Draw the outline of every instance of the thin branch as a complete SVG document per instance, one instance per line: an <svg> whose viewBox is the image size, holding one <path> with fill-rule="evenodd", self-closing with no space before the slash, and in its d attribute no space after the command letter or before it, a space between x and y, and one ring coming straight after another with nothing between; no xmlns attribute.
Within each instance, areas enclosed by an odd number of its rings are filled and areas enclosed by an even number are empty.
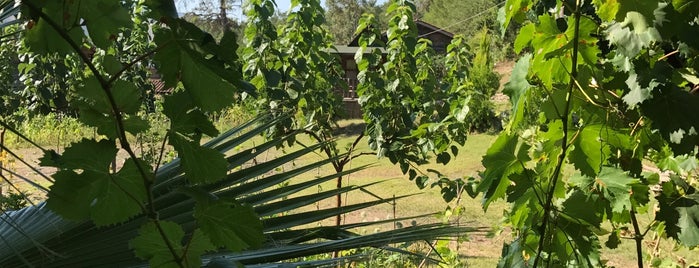
<svg viewBox="0 0 699 268"><path fill-rule="evenodd" d="M632 205L630 212L630 215L635 234L633 239L635 240L637 257L637 262L638 268L643 268L643 256L642 243L644 236L641 234L635 210Z"/></svg>
<svg viewBox="0 0 699 268"><path fill-rule="evenodd" d="M138 158L128 142L124 126L124 122L123 116L117 105L115 98L111 91L111 85L100 73L85 53L83 53L78 44L73 40L69 36L62 27L55 22L46 14L40 9L26 0L21 3L26 6L52 27L59 36L66 41L93 73L95 77L99 82L103 90L107 97L117 124L117 130L121 146L135 162L137 169L143 180L144 187L146 191L148 203L146 213L148 217L152 219L169 250L179 267L185 268L181 258L168 238L159 222L157 211L153 208L154 200L151 190L154 178L150 178L142 165L137 160Z"/></svg>
<svg viewBox="0 0 699 268"><path fill-rule="evenodd" d="M127 70L139 62L151 56L156 53L169 44L170 41L167 41L166 43L146 53L141 55L132 61L123 66L120 70L115 73L107 82L110 85L114 82Z"/></svg>
<svg viewBox="0 0 699 268"><path fill-rule="evenodd" d="M154 175L154 179L156 177L158 170L159 172L161 162L162 162L163 157L166 144L166 143L168 139L168 135L166 134L163 139L160 150L159 156L153 171Z"/></svg>
<svg viewBox="0 0 699 268"><path fill-rule="evenodd" d="M551 183L544 208L542 223L540 229L540 236L537 253L532 267L536 267L540 261L548 231L548 226L551 212L553 205L554 192L563 166L565 162L566 154L569 148L568 141L568 115L570 111L571 99L572 92L575 88L575 78L578 72L577 67L578 51L579 47L580 23L581 14L580 7L580 0L577 0L574 12L575 23L574 28L572 59L572 69L570 73L570 80L568 86L568 91L566 97L566 103L564 113L561 117L563 132L563 141L560 146L562 150L558 158L558 162L551 179Z"/></svg>

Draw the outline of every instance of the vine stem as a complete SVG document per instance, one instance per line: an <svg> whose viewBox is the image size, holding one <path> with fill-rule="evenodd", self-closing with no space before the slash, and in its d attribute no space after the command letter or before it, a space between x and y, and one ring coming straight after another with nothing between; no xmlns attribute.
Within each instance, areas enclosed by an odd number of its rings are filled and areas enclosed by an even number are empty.
<svg viewBox="0 0 699 268"><path fill-rule="evenodd" d="M637 264L639 268L643 268L643 260L642 243L644 236L645 235L641 233L636 215L636 212L633 206L631 206L630 215L630 216L634 230L635 233L633 239L635 240L637 257Z"/></svg>
<svg viewBox="0 0 699 268"><path fill-rule="evenodd" d="M34 12L58 33L78 55L81 59L91 71L100 84L109 101L116 124L120 145L134 161L138 171L142 178L148 201L145 213L153 222L178 266L184 268L182 261L183 259L177 252L167 236L158 218L158 214L153 205L154 201L151 190L154 178L149 177L143 166L137 160L138 158L128 142L124 126L124 121L122 113L118 108L115 98L111 91L111 82L115 81L115 78L108 80L100 73L85 53L83 53L78 44L66 33L64 29L39 8L26 0L21 3ZM131 64L123 68L128 68L134 65ZM142 56L141 60L146 58ZM121 69L119 73L124 72Z"/></svg>
<svg viewBox="0 0 699 268"><path fill-rule="evenodd" d="M558 157L557 164L551 179L551 185L547 193L542 222L540 229L540 240L539 238L537 253L532 267L538 267L539 262L544 248L549 226L548 227L550 217L549 215L553 208L553 197L557 183L559 179L563 164L564 164L567 152L569 148L568 137L568 116L570 112L571 96L575 88L576 78L578 72L577 67L577 63L579 44L579 33L581 13L580 10L580 0L576 0L575 5L575 9L573 13L575 22L574 29L574 35L572 40L573 44L572 59L572 68L570 74L570 79L567 91L565 108L561 117L563 136L561 146L562 150Z"/></svg>

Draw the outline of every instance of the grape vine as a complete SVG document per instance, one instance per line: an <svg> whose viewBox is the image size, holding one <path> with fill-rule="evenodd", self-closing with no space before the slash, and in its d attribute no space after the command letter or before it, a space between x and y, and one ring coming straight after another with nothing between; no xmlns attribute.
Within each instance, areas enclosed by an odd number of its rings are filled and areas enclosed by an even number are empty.
<svg viewBox="0 0 699 268"><path fill-rule="evenodd" d="M644 266L642 243L649 231L664 233L681 245L692 247L699 245L699 200L696 195L697 141L698 121L690 116L696 112L699 62L699 4L695 1L633 1L577 0L551 1L509 0L499 12L504 29L512 22L523 24L513 47L521 55L504 90L511 98L513 109L512 120L483 158L484 172L477 188L483 195L484 210L496 199L505 199L511 206L504 217L513 231L514 240L504 245L500 267L576 266L581 267L605 266L600 254L602 236L607 236L604 246L615 249L624 237L635 241L639 268ZM654 213L654 221L646 223L638 221L638 214ZM621 235L628 228L631 234Z"/></svg>

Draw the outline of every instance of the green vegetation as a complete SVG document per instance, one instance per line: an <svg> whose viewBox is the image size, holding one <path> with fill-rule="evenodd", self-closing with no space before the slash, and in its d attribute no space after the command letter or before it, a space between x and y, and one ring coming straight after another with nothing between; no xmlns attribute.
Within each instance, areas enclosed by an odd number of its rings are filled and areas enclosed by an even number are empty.
<svg viewBox="0 0 699 268"><path fill-rule="evenodd" d="M442 266L557 267L676 267L699 262L693 255L699 245L699 213L697 148L699 69L699 4L695 1L563 1L509 0L505 2L391 1L385 5L385 18L373 2L328 1L332 8L326 12L317 0L295 0L291 11L280 17L273 0L252 0L246 6L247 22L230 21L226 14L234 1L219 1L209 8L213 15L193 14L177 19L174 0L20 1L0 0L3 31L0 40L2 100L0 107L0 176L11 188L0 201L4 210L32 206L4 214L0 228L0 262L3 266L140 265L182 267L292 262L296 265L419 266L426 259L437 258ZM334 35L345 39L356 22L360 50L356 55L359 83L356 89L363 116L361 121L342 122L342 101L332 90L344 87L342 67L333 54ZM440 56L417 33L414 17L421 16L444 28L472 18L472 14L487 14L459 32ZM499 80L493 71L493 60L509 52L509 45L520 56L504 89L512 104L492 104ZM31 168L41 182L13 173L19 153L43 152L37 160L42 169ZM46 194L47 200L35 205L14 182L20 178L35 188L32 198ZM511 108L511 116L500 133L494 107ZM158 97L150 78L158 77L170 93ZM360 16L340 12L351 5L370 12ZM494 8L478 11L481 6L501 7L496 21Z"/></svg>

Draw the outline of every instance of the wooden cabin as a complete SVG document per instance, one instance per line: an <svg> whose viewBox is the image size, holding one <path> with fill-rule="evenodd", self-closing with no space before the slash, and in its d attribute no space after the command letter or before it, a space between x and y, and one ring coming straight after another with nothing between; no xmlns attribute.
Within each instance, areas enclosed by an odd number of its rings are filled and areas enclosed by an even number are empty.
<svg viewBox="0 0 699 268"><path fill-rule="evenodd" d="M344 105L348 118L362 118L361 108L358 102L358 98L356 91L358 82L357 77L359 71L354 57L359 48L359 34L347 45L336 45L336 50L331 52L338 56L345 73L345 80L348 86L347 91L340 88L335 89L336 94L342 96ZM433 49L438 53L445 53L447 47L451 42L453 38L453 34L421 20L415 20L419 38L424 38L431 41ZM386 42L386 35L384 34L383 38Z"/></svg>

